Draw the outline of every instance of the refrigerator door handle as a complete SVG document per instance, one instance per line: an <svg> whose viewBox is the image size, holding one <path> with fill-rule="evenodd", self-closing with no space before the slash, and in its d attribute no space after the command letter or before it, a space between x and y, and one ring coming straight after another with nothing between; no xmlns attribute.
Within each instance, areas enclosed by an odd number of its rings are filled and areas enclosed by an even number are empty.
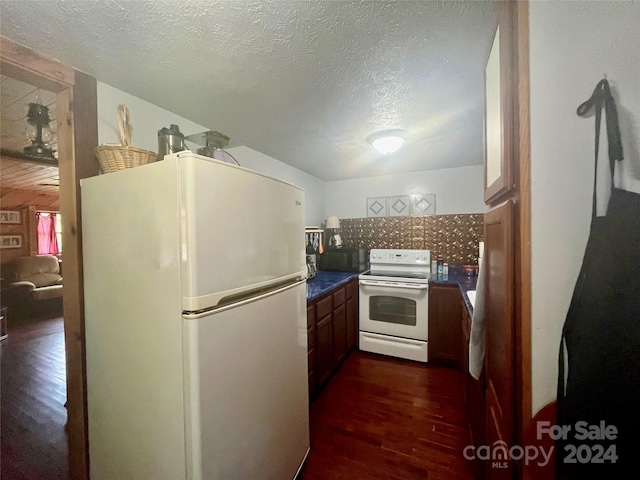
<svg viewBox="0 0 640 480"><path fill-rule="evenodd" d="M234 308L269 297L290 289L306 282L306 278L301 279L297 278L277 283L271 284L271 288L247 291L245 295L234 295L222 298L217 307L195 312L183 311L183 319L197 319Z"/></svg>
<svg viewBox="0 0 640 480"><path fill-rule="evenodd" d="M213 293L206 295L195 297L182 297L182 307L183 313L193 313L220 308L230 303L234 303L250 297L264 293L269 290L277 288L287 283L307 278L306 270L296 272L291 274L246 286Z"/></svg>

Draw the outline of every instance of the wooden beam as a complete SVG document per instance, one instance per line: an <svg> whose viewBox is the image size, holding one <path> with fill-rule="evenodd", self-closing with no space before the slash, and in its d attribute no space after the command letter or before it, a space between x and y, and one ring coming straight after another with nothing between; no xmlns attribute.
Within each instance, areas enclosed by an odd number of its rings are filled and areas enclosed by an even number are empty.
<svg viewBox="0 0 640 480"><path fill-rule="evenodd" d="M508 21L510 28L510 50L508 67L512 74L513 81L510 87L509 95L513 102L513 112L511 120L513 124L513 151L514 165L513 178L516 189L514 196L517 200L517 205L514 235L516 243L515 262L516 279L515 288L516 297L515 320L515 341L516 353L514 369L515 383L515 424L516 436L515 441L517 445L528 445L527 434L532 427L532 361L531 338L532 333L531 320L531 216L530 101L528 0L501 2L501 7L509 10ZM517 472L517 478L529 480L532 470L520 463Z"/></svg>
<svg viewBox="0 0 640 480"><path fill-rule="evenodd" d="M63 132L59 140L59 165L61 212L63 223L65 283L64 307L65 335L67 362L69 471L71 479L86 479L89 475L85 349L81 219L80 200L80 179L99 174L94 152L98 142L96 79L77 71L75 88L59 93L57 106L58 132ZM66 295L69 290L77 294Z"/></svg>
<svg viewBox="0 0 640 480"><path fill-rule="evenodd" d="M74 85L75 81L75 73L74 69L60 63L15 42L4 36L0 36L0 71L5 75L46 90L57 93Z"/></svg>

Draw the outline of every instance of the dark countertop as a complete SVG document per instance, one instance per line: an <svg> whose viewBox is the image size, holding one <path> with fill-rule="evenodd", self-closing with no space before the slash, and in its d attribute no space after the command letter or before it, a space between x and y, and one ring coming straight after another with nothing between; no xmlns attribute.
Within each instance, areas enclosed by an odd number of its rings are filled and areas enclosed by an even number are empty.
<svg viewBox="0 0 640 480"><path fill-rule="evenodd" d="M320 297L341 285L345 284L351 280L358 277L361 273L349 272L325 271L318 271L317 277L307 281L307 302L310 302ZM468 276L461 272L461 266L451 265L449 275L431 275L429 282L436 285L445 285L458 286L461 292L470 314L473 314L473 309L466 294L467 291L476 289L477 280L478 276Z"/></svg>
<svg viewBox="0 0 640 480"><path fill-rule="evenodd" d="M457 285L462 293L462 296L471 315L473 312L473 308L466 293L471 290L475 290L478 278L476 275L468 276L461 271L461 266L451 265L449 268L449 272L448 276L432 274L429 280L430 284L443 285Z"/></svg>
<svg viewBox="0 0 640 480"><path fill-rule="evenodd" d="M307 280L307 302L313 301L328 292L348 282L353 279L358 277L361 273L349 272L325 271L318 271L317 275L314 279Z"/></svg>

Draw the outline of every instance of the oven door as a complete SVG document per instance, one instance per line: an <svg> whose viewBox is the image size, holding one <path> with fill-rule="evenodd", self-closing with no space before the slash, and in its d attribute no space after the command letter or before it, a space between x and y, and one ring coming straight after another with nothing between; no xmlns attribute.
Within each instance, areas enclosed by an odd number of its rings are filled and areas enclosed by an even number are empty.
<svg viewBox="0 0 640 480"><path fill-rule="evenodd" d="M424 341L428 341L428 284L415 284L403 282L392 282L361 279L359 283L359 306L360 310L359 327L360 331L382 334L399 337Z"/></svg>

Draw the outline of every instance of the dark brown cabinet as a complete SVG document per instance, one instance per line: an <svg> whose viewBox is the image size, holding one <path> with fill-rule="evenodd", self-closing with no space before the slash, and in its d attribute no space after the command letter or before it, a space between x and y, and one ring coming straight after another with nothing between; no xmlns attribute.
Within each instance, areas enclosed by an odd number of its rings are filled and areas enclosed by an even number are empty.
<svg viewBox="0 0 640 480"><path fill-rule="evenodd" d="M464 301L461 301L462 323L461 327L462 335L462 341L461 366L463 382L463 388L466 404L468 420L471 436L472 443L477 448L485 444L485 382L484 373L483 371L479 379L475 379L469 372L469 346L471 331L471 316ZM482 480L486 477L485 470L486 466L483 461L475 460L475 479Z"/></svg>
<svg viewBox="0 0 640 480"><path fill-rule="evenodd" d="M337 367L346 356L348 350L347 337L345 307L344 303L333 310L333 364L334 368Z"/></svg>
<svg viewBox="0 0 640 480"><path fill-rule="evenodd" d="M483 266L486 270L485 283L486 290L484 327L485 331L485 360L484 365L486 418L485 431L485 440L487 445L492 445L496 442L503 441L508 445L515 445L516 401L516 384L515 371L519 366L516 361L515 287L514 226L514 203L512 199L490 209L485 215L484 229L485 247ZM487 478L500 479L505 477L492 471L489 465L487 471ZM503 470L513 473L516 467L514 462L509 462L508 467Z"/></svg>
<svg viewBox="0 0 640 480"><path fill-rule="evenodd" d="M315 358L316 354L315 343L315 330L316 326L315 315L315 308L313 305L307 307L307 327L308 349L308 374L309 396L312 399L316 393L316 369Z"/></svg>
<svg viewBox="0 0 640 480"><path fill-rule="evenodd" d="M357 280L355 280L346 285L346 306L345 310L346 316L347 342L349 352L353 348L357 348L358 344L359 328L359 311L358 288L358 284Z"/></svg>
<svg viewBox="0 0 640 480"><path fill-rule="evenodd" d="M332 317L330 313L318 321L316 325L316 358L317 382L316 391L325 384L333 370L332 339Z"/></svg>
<svg viewBox="0 0 640 480"><path fill-rule="evenodd" d="M485 443L485 403L484 380L484 371L478 379L473 378L469 372L468 364L469 362L469 346L471 330L471 317L466 305L463 300L461 303L462 321L462 359L461 366L463 382L463 389L466 401L468 420L470 428L472 442L477 448ZM484 474L482 465L476 465L476 479L484 478Z"/></svg>
<svg viewBox="0 0 640 480"><path fill-rule="evenodd" d="M312 400L347 356L351 349L357 345L358 327L358 313L357 280L353 280L345 286L338 287L317 300L310 303L307 308L308 337L309 351L308 365L309 373L309 396Z"/></svg>
<svg viewBox="0 0 640 480"><path fill-rule="evenodd" d="M460 355L461 335L461 313L460 308L461 294L458 285L443 285L431 284L429 295L429 361L449 364L457 367L461 362Z"/></svg>
<svg viewBox="0 0 640 480"><path fill-rule="evenodd" d="M315 308L315 315L316 321L315 334L316 358L315 359L317 383L316 388L316 392L327 381L333 370L333 356L332 352L333 330L332 320L333 304L333 299L331 294L317 301L317 302L309 308Z"/></svg>
<svg viewBox="0 0 640 480"><path fill-rule="evenodd" d="M461 315L462 319L461 324L461 363L460 365L463 376L463 391L467 407L469 410L469 383L467 380L467 376L471 377L468 371L469 359L469 346L470 338L471 318L465 303L464 300L461 300Z"/></svg>
<svg viewBox="0 0 640 480"><path fill-rule="evenodd" d="M346 294L344 286L337 290L333 295L333 304L334 308L333 315L333 364L334 368L337 367L346 356L348 350L347 333L345 309L345 298Z"/></svg>

